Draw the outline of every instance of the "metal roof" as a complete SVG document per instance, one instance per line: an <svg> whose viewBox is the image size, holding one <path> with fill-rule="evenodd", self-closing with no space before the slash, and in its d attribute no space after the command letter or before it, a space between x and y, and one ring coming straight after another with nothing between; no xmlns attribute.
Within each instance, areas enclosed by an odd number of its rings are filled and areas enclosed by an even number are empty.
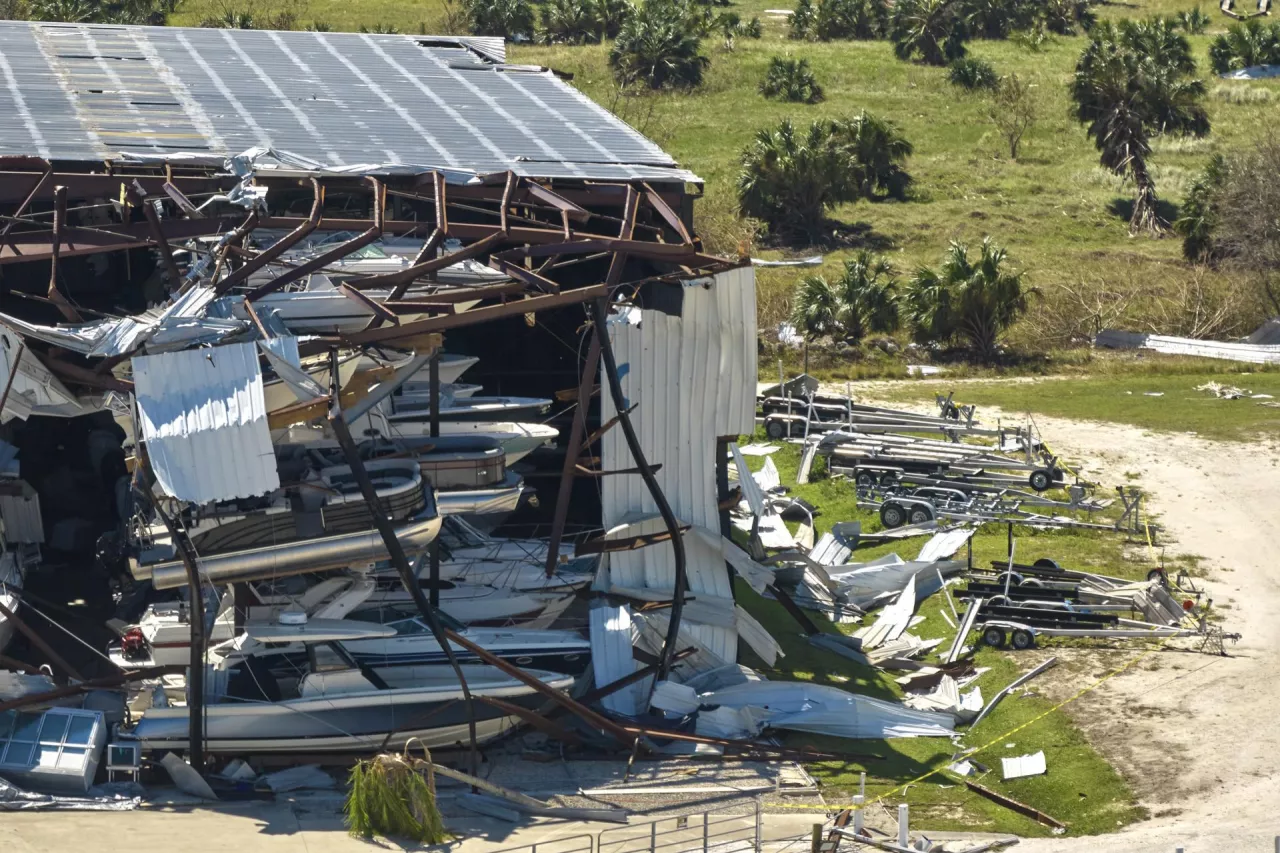
<svg viewBox="0 0 1280 853"><path fill-rule="evenodd" d="M254 342L136 357L131 360L141 430L158 483L167 496L200 503L261 495L280 487L267 419L262 376Z"/></svg>
<svg viewBox="0 0 1280 853"><path fill-rule="evenodd" d="M505 65L499 40L353 33L287 32L0 21L0 155L36 155L51 159L92 162L133 157L191 156L220 159L260 147L298 155L338 169L361 165L447 167L485 174L510 170L529 177L698 181L653 143L549 71L534 67Z"/></svg>

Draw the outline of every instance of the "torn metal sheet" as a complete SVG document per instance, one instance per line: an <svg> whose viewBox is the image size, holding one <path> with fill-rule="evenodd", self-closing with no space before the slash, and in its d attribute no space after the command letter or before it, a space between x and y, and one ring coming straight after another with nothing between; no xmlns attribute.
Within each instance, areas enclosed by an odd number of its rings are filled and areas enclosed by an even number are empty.
<svg viewBox="0 0 1280 853"><path fill-rule="evenodd" d="M631 608L626 605L614 605L598 598L591 603L589 614L589 632L592 649L592 664L595 683L600 686L608 685L633 674L640 668L632 654L634 632ZM601 699L601 704L612 713L634 715L642 708L653 678L647 677L636 683L613 692Z"/></svg>
<svg viewBox="0 0 1280 853"><path fill-rule="evenodd" d="M1280 345L1224 342L1126 332L1115 330L1104 330L1095 337L1095 346L1116 349L1148 349L1167 354L1219 359L1249 363L1280 363Z"/></svg>
<svg viewBox="0 0 1280 853"><path fill-rule="evenodd" d="M261 495L277 489L280 484L268 425L257 347L252 342L219 347L212 350L196 350L136 357L132 361L141 438L145 442L158 483L165 494L179 499L200 503Z"/></svg>
<svg viewBox="0 0 1280 853"><path fill-rule="evenodd" d="M907 628L916 606L915 578L913 574L900 592L896 601L881 612L875 623L859 630L854 636L861 641L864 650L873 649L902 635Z"/></svg>
<svg viewBox="0 0 1280 853"><path fill-rule="evenodd" d="M1043 751L1021 756L1001 758L1003 779L1006 780L1046 774L1047 770L1046 759Z"/></svg>
<svg viewBox="0 0 1280 853"><path fill-rule="evenodd" d="M963 527L937 533L928 540L923 546L915 559L921 562L930 562L948 559L957 553L973 536L976 531L974 528L967 528Z"/></svg>
<svg viewBox="0 0 1280 853"><path fill-rule="evenodd" d="M0 388L8 385L0 420L7 421L16 417L24 420L31 415L50 415L67 417L90 413L100 406L83 404L45 365L36 354L25 347L20 332L6 325L0 325Z"/></svg>
<svg viewBox="0 0 1280 853"><path fill-rule="evenodd" d="M950 676L944 674L934 689L928 693L907 695L903 703L912 708L950 713L960 722L971 720L980 713L984 705L980 688L976 687L966 693L961 693L957 681Z"/></svg>
<svg viewBox="0 0 1280 853"><path fill-rule="evenodd" d="M759 682L702 694L700 698L703 704L739 709L747 714L754 725L753 735L766 728L787 729L850 738L881 738L931 736L950 736L953 732L953 720L950 715L911 709L899 704L852 693L833 687L802 682Z"/></svg>

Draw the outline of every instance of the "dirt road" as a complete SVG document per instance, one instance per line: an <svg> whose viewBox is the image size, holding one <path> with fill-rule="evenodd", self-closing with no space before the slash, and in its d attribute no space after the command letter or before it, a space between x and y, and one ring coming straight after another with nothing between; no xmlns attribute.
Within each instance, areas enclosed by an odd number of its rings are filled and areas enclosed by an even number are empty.
<svg viewBox="0 0 1280 853"><path fill-rule="evenodd" d="M1181 845L1189 853L1275 849L1273 838L1280 834L1280 567L1280 450L1275 443L1218 443L1187 434L1152 433L1123 425L1074 422L1036 417L1043 436L1056 453L1083 463L1082 476L1105 483L1124 483L1131 474L1152 494L1151 509L1160 515L1170 552L1200 555L1211 578L1204 584L1217 605L1226 606L1226 628L1244 635L1226 658L1179 652L1158 652L1153 667L1137 666L1078 701L1070 711L1100 751L1125 775L1154 818L1110 836L1073 839L1026 840L1017 849L1028 852L1169 853ZM979 413L991 419L996 414L988 409Z"/></svg>

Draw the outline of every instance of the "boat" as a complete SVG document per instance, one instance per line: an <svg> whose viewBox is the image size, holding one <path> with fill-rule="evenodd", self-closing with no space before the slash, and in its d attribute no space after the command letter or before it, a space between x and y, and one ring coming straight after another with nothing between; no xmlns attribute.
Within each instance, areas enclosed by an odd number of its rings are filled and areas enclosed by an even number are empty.
<svg viewBox="0 0 1280 853"><path fill-rule="evenodd" d="M399 749L412 739L431 749L461 745L468 740L468 708L453 668L432 665L368 666L358 663L343 649L342 643L394 638L393 627L346 620L308 620L302 624L250 623L223 659L213 664L206 678L204 717L205 749L214 754L309 753L344 753ZM143 710L135 726L119 730L118 739L137 741L145 753L186 750L190 718L186 707L153 707ZM533 710L546 700L529 686L491 666L466 665L462 670L472 696L497 699ZM478 741L492 740L520 721L486 702L472 703ZM277 677L259 652L272 653L269 645L298 643L306 649L306 665L285 677ZM573 676L537 670L525 671L556 690L572 688Z"/></svg>
<svg viewBox="0 0 1280 853"><path fill-rule="evenodd" d="M467 435L492 437L500 442L506 454L506 465L511 466L542 446L552 444L560 432L554 427L542 424L499 421L441 420L439 427L440 436ZM351 432L357 436L399 439L418 437L430 437L430 425L427 420L390 421L377 409L351 423Z"/></svg>
<svg viewBox="0 0 1280 853"><path fill-rule="evenodd" d="M459 516L486 534L501 526L518 507L526 489L522 476L512 471L508 471L501 482L490 486L471 489L440 492L438 496L439 513L443 516Z"/></svg>
<svg viewBox="0 0 1280 853"><path fill-rule="evenodd" d="M543 398L504 396L475 396L460 398L451 397L442 391L438 411L440 421L487 421L501 419L515 420L533 418L546 413L553 401ZM432 404L431 394L397 394L390 397L390 411L385 415L391 422L418 421L430 419Z"/></svg>

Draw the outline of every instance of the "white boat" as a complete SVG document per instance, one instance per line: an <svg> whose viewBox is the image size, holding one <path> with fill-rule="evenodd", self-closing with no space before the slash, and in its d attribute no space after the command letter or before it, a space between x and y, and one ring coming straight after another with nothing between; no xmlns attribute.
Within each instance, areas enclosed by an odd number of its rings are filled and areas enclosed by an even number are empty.
<svg viewBox="0 0 1280 853"><path fill-rule="evenodd" d="M545 414L551 405L551 399L507 396L474 396L462 398L447 396L442 392L438 412L441 421L469 420L523 419ZM386 416L393 422L429 420L432 405L431 396L427 394L395 394L390 399L390 412Z"/></svg>
<svg viewBox="0 0 1280 853"><path fill-rule="evenodd" d="M487 533L499 528L519 506L526 489L522 476L512 471L507 471L502 482L489 486L470 489L439 492L437 496L438 510L442 516L459 516L481 531Z"/></svg>
<svg viewBox="0 0 1280 853"><path fill-rule="evenodd" d="M392 638L397 633L393 627L341 620L315 620L300 624L250 624L235 643L235 653L214 664L206 680L205 749L214 754L361 752L399 748L415 737L430 749L460 745L468 739L468 710L456 675L451 667L424 665L373 667L359 665L343 648L341 643ZM144 710L134 727L120 730L119 737L138 741L146 753L187 748L188 714L186 707L154 707ZM473 697L489 697L535 709L546 700L530 687L490 666L465 666L462 671ZM275 676L260 653L273 654L270 645L304 643L308 665L285 677ZM487 741L507 731L519 720L485 702L475 702L473 707L478 739ZM571 689L573 676L534 670L527 672L552 688Z"/></svg>
<svg viewBox="0 0 1280 853"><path fill-rule="evenodd" d="M440 421L440 435L472 435L493 437L501 443L506 453L506 465L511 466L538 448L553 443L560 431L551 426L533 423L472 421L462 420L458 421ZM355 421L351 426L352 435L370 437L380 436L389 439L420 437L430 437L430 424L426 421L389 421L377 410Z"/></svg>

